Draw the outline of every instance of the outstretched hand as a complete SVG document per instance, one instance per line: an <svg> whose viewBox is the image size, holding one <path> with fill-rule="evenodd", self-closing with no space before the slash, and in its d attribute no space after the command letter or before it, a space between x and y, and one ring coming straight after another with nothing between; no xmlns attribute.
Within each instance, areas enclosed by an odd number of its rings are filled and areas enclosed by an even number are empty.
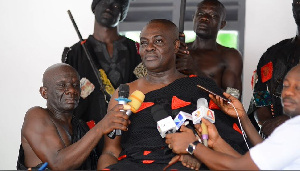
<svg viewBox="0 0 300 171"><path fill-rule="evenodd" d="M230 116L234 118L237 118L237 115L236 110L238 113L240 118L246 115L246 113L242 104L238 99L234 97L229 94L224 92L223 95L228 99L229 99L231 104L230 104L222 99L220 96L215 96L211 94L209 94L209 96L215 104L217 104L223 112ZM234 109L235 106L236 112Z"/></svg>
<svg viewBox="0 0 300 171"><path fill-rule="evenodd" d="M119 104L118 104L112 108L105 116L96 126L99 125L100 128L103 133L103 134L107 134L116 129L126 131L129 129L127 128L130 123L128 115L125 114L125 111L119 111L122 110L126 110L123 105Z"/></svg>

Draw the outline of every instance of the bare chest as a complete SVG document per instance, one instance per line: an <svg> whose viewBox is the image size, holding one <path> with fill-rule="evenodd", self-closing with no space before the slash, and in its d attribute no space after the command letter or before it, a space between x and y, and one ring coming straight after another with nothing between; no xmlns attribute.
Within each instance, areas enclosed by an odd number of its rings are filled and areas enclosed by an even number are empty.
<svg viewBox="0 0 300 171"><path fill-rule="evenodd" d="M193 61L202 72L209 77L214 78L221 78L226 65L222 57L221 53L216 52L204 51L190 51L190 53L193 59Z"/></svg>
<svg viewBox="0 0 300 171"><path fill-rule="evenodd" d="M62 124L58 121L53 121L53 122L55 125L58 135L65 147L66 147L72 144L72 130L68 125L64 124Z"/></svg>

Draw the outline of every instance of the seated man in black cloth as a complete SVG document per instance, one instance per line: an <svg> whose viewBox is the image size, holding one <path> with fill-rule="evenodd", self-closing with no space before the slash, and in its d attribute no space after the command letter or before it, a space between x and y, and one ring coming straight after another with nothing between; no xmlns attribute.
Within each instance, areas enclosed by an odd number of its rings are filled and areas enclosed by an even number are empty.
<svg viewBox="0 0 300 171"><path fill-rule="evenodd" d="M164 153L167 145L157 129L157 124L154 120L151 114L152 107L156 104L163 105L165 110L174 118L177 112L180 111L191 113L197 109L197 99L202 98L209 100L208 93L199 89L196 85L201 85L219 94L223 94L221 90L212 79L205 77L187 76L177 71L175 62L176 60L176 53L180 46L178 29L175 24L168 20L161 19L157 19L149 22L143 29L140 35L140 53L143 63L147 70L147 75L135 81L128 84L130 88L130 93L136 90L142 91L145 95L145 99L138 112L129 117L131 122L127 132L113 139L105 138L105 145L102 154L99 159L98 165L98 169L108 168L112 170L118 169L137 170L163 170L172 159L179 158L173 153ZM243 154L248 150L243 139L243 137L237 124L237 120L228 116L219 110L214 109L216 120L215 124L222 137L235 149ZM180 159L181 163L177 162L168 168L173 169L185 170L189 168L193 169L205 169L204 166L200 167L200 163L191 156L187 155L182 155ZM111 100L108 109L111 109L118 101ZM113 98L118 96L115 92Z"/></svg>
<svg viewBox="0 0 300 171"><path fill-rule="evenodd" d="M25 170L29 168L38 168L43 162L47 162L50 169L57 170L84 169L96 169L98 158L94 149L101 137L115 129L127 130L128 120L128 116L119 110L125 108L121 105L117 105L112 108L104 118L89 131L86 124L85 126L72 114L78 103L81 90L80 89L79 76L75 69L67 64L60 63L51 66L44 72L43 79L43 85L40 89L41 96L47 100L47 108L37 107L33 107L26 112L21 132L21 143L17 165L17 169Z"/></svg>

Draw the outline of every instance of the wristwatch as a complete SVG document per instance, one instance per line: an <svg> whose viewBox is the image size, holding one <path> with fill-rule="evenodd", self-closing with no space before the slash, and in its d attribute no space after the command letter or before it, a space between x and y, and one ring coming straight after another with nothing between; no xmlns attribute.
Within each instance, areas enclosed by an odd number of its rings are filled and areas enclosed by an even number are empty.
<svg viewBox="0 0 300 171"><path fill-rule="evenodd" d="M201 143L197 140L194 142L189 144L187 148L186 149L187 152L191 155L193 155L194 151L196 148L197 144Z"/></svg>

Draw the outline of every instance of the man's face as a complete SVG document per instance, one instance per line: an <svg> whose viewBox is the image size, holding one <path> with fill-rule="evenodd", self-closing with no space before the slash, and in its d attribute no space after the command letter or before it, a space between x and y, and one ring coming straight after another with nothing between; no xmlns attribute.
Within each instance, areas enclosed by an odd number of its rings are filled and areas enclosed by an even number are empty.
<svg viewBox="0 0 300 171"><path fill-rule="evenodd" d="M177 45L176 41L178 41L175 37L172 31L167 28L164 24L158 23L150 23L143 29L140 35L140 54L142 58L142 60L144 64L149 71L160 72L168 69L174 65L175 65L175 54L177 51Z"/></svg>
<svg viewBox="0 0 300 171"><path fill-rule="evenodd" d="M103 26L108 27L115 27L118 25L121 15L121 9L122 5L121 0L102 0L96 5L95 10L95 18L97 22Z"/></svg>
<svg viewBox="0 0 300 171"><path fill-rule="evenodd" d="M295 24L296 22L297 26L300 26L300 0L293 0L292 8L293 6L292 10L293 8L293 15L295 20Z"/></svg>
<svg viewBox="0 0 300 171"><path fill-rule="evenodd" d="M226 22L221 20L223 20L223 13L221 7L213 2L205 1L198 5L197 9L195 13L193 21L194 25L194 31L200 38L207 39L215 38L217 35L219 30L224 27Z"/></svg>
<svg viewBox="0 0 300 171"><path fill-rule="evenodd" d="M50 78L49 83L50 84L46 86L47 88L47 103L48 107L52 107L51 108L61 112L68 111L73 111L77 106L79 101L80 95L80 85L79 78L76 72L73 70L69 68L63 67L65 68L60 69L57 73L53 74L52 78Z"/></svg>
<svg viewBox="0 0 300 171"><path fill-rule="evenodd" d="M281 96L281 100L283 108L283 112L287 115L293 117L300 114L300 66L296 66L298 67L294 68L290 71L289 71L284 80L283 84L283 88Z"/></svg>

